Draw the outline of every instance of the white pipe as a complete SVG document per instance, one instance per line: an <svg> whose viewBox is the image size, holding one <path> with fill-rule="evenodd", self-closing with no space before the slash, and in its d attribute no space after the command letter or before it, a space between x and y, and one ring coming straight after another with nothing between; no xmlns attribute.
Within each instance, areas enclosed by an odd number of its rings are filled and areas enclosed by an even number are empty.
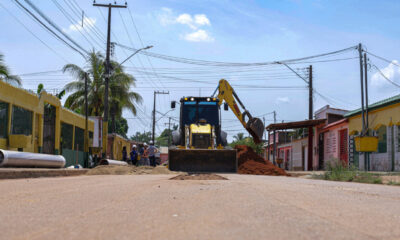
<svg viewBox="0 0 400 240"><path fill-rule="evenodd" d="M64 157L61 155L54 155L37 153L23 152L4 150L0 149L0 167L33 167L56 168L63 168L66 162Z"/></svg>
<svg viewBox="0 0 400 240"><path fill-rule="evenodd" d="M128 165L128 163L124 161L112 160L108 159L104 159L102 160L101 160L99 164L102 165L119 165L124 166Z"/></svg>

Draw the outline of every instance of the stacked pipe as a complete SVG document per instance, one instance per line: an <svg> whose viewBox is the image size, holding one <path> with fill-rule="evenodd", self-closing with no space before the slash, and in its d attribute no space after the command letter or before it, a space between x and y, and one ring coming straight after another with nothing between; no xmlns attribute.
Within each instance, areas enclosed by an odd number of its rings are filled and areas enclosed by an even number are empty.
<svg viewBox="0 0 400 240"><path fill-rule="evenodd" d="M54 168L63 168L66 162L64 157L60 155L55 155L36 153L23 152L4 150L0 149L0 167L31 167Z"/></svg>

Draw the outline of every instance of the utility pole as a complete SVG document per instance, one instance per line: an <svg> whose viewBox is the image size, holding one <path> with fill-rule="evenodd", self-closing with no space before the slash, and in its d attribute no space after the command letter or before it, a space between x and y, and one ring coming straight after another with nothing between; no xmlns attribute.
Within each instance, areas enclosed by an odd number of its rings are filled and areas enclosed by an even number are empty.
<svg viewBox="0 0 400 240"><path fill-rule="evenodd" d="M100 7L104 7L108 8L108 18L107 39L106 53L105 72L105 91L104 108L103 129L103 133L102 137L103 139L103 152L102 154L104 159L106 156L107 146L108 124L109 106L108 102L109 90L109 81L111 69L110 62L110 48L111 26L111 16L112 8L125 8L127 7L127 3L125 1L125 5L107 4L96 4L94 0L93 6Z"/></svg>
<svg viewBox="0 0 400 240"><path fill-rule="evenodd" d="M154 97L153 112L153 116L152 133L152 141L154 145L155 141L155 125L156 119L155 121L156 111L156 95L159 94L169 94L169 91L161 91L163 92L159 91L154 91Z"/></svg>
<svg viewBox="0 0 400 240"><path fill-rule="evenodd" d="M168 126L168 148L170 146L171 134L171 126L170 128L171 122L171 117L169 117Z"/></svg>
<svg viewBox="0 0 400 240"><path fill-rule="evenodd" d="M368 130L369 126L368 109L368 82L367 61L367 56L365 52L364 55L364 63L365 87L365 129L366 131L365 133L368 137L369 133ZM370 155L367 151L365 154L367 161L367 169L369 172L370 168Z"/></svg>
<svg viewBox="0 0 400 240"><path fill-rule="evenodd" d="M362 135L364 132L365 128L365 124L364 107L364 96L363 71L363 64L362 49L362 45L360 42L358 48L359 54L360 70L360 74L361 92L361 100L362 118Z"/></svg>
<svg viewBox="0 0 400 240"><path fill-rule="evenodd" d="M263 137L265 141L266 139L266 133L264 130L264 136ZM265 128L265 117L263 117L263 124Z"/></svg>
<svg viewBox="0 0 400 240"><path fill-rule="evenodd" d="M88 124L88 74L89 73L85 72L85 123L84 142L84 146L85 158L85 162L84 167L89 167L89 160L88 156L89 148L89 143Z"/></svg>
<svg viewBox="0 0 400 240"><path fill-rule="evenodd" d="M310 65L309 68L309 82L308 80L309 88L309 120L312 120L313 118L313 82L312 69L312 65ZM307 158L308 164L308 169L306 170L312 170L313 150L313 127L309 126L311 127L308 127L308 160Z"/></svg>
<svg viewBox="0 0 400 240"><path fill-rule="evenodd" d="M277 149L276 142L276 131L274 127L273 134L273 146L274 144L273 149L273 164L276 165L276 153ZM274 125L276 122L276 111L275 110L273 111Z"/></svg>

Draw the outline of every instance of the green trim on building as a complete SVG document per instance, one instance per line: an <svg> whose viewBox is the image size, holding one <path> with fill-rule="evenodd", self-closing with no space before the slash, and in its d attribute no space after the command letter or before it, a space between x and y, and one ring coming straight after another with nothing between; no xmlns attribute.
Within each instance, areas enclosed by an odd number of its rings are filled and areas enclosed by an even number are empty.
<svg viewBox="0 0 400 240"><path fill-rule="evenodd" d="M380 108L398 103L400 103L400 94L395 96L394 96L377 102L369 105L368 108L369 111ZM361 114L361 108L354 110L349 112L344 115L345 118L348 118L356 115Z"/></svg>

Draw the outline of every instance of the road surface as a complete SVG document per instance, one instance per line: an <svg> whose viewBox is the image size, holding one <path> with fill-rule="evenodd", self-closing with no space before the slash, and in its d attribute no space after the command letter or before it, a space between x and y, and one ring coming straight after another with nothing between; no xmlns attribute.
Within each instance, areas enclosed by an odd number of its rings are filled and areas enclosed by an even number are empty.
<svg viewBox="0 0 400 240"><path fill-rule="evenodd" d="M343 183L286 177L239 175L225 175L229 180L210 181L168 180L172 175L102 176L86 176L32 179L0 180L0 239L400 239L400 187L351 183Z"/></svg>

